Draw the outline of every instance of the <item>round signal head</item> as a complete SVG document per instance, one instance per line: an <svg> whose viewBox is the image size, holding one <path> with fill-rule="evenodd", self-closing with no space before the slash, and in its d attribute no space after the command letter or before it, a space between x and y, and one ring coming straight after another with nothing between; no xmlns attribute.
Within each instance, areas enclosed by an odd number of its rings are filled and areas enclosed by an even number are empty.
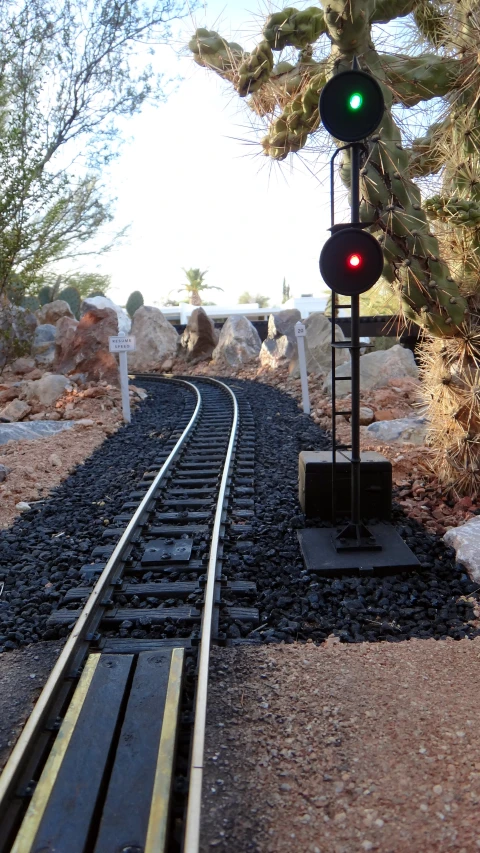
<svg viewBox="0 0 480 853"><path fill-rule="evenodd" d="M383 268L383 253L379 243L372 235L365 231L353 227L339 230L332 235L323 246L320 257L320 272L325 282L332 290L341 295L350 296L360 294L370 289L381 276Z"/></svg>
<svg viewBox="0 0 480 853"><path fill-rule="evenodd" d="M384 112L384 100L381 88L377 81L370 75L360 70L347 70L336 75L329 80L322 90L319 103L319 111L322 122L327 131L338 140L349 143L363 140L376 130L382 119Z"/></svg>

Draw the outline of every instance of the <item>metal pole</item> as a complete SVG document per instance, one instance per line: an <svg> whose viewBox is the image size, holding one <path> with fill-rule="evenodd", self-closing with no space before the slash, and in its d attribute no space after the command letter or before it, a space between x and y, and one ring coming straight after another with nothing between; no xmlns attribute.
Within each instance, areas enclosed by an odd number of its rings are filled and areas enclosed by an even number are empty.
<svg viewBox="0 0 480 853"><path fill-rule="evenodd" d="M121 390L122 402L123 418L125 422L130 423L131 419L128 380L127 351L121 351L119 354L119 362L120 372Z"/></svg>
<svg viewBox="0 0 480 853"><path fill-rule="evenodd" d="M295 333L297 342L299 365L302 393L303 412L308 415L310 414L310 404L308 384L308 379L306 363L305 348L305 325L299 321L295 325Z"/></svg>
<svg viewBox="0 0 480 853"><path fill-rule="evenodd" d="M359 312L359 296L355 295L351 297L351 401L351 525L359 525L360 519L360 379ZM360 202L359 190L360 155L361 147L358 143L351 146L351 223L358 223Z"/></svg>

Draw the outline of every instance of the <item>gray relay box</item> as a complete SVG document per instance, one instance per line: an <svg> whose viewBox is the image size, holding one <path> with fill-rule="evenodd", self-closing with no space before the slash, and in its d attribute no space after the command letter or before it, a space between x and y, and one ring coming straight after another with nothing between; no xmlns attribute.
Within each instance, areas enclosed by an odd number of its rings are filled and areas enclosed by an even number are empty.
<svg viewBox="0 0 480 853"><path fill-rule="evenodd" d="M299 456L299 500L306 518L318 517L324 520L332 521L332 451L302 451ZM360 473L360 509L362 518L386 521L391 519L392 489L392 467L390 461L375 451L365 451L361 453ZM351 468L349 451L336 451L336 509L338 518L349 516L351 509Z"/></svg>

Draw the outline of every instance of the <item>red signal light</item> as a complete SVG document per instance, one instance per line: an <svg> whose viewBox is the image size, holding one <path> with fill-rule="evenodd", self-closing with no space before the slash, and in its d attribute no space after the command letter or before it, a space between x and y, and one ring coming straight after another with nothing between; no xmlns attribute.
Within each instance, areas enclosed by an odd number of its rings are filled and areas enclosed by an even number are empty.
<svg viewBox="0 0 480 853"><path fill-rule="evenodd" d="M358 253L353 253L347 257L347 265L352 269L358 269L361 265L362 258L361 257Z"/></svg>

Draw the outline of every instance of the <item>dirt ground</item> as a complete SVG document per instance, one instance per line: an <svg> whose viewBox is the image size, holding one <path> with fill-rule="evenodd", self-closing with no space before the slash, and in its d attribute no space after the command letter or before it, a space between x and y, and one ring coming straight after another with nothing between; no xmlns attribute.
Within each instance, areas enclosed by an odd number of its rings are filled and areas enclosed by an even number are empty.
<svg viewBox="0 0 480 853"><path fill-rule="evenodd" d="M22 729L61 650L62 640L51 642L43 642L13 651L0 654L0 773L3 768L10 753Z"/></svg>
<svg viewBox="0 0 480 853"><path fill-rule="evenodd" d="M329 640L318 648L312 644L214 650L209 697L201 853L216 849L236 853L355 853L374 850L383 853L472 853L480 848L480 761L477 750L480 721L480 638L472 641L411 640L403 643L345 645Z"/></svg>

